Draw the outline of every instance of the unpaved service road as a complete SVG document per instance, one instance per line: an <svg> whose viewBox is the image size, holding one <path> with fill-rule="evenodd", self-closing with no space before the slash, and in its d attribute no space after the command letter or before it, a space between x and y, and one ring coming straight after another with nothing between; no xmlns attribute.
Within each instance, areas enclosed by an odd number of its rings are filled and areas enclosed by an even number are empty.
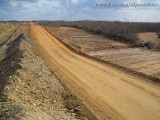
<svg viewBox="0 0 160 120"><path fill-rule="evenodd" d="M81 56L73 52L67 48L43 28L40 26L31 25L31 35L33 39L37 42L37 46L40 52L45 59L47 63L50 67L66 86L80 98L83 102L98 119L103 120L111 119L115 119L122 120L120 119L135 120L160 120L160 89L158 86L154 85L142 80L138 77L130 75L124 72L112 67Z"/></svg>
<svg viewBox="0 0 160 120"><path fill-rule="evenodd" d="M106 36L94 34L81 29L68 27L60 27L48 26L44 26L45 29L58 38L62 41L68 44L73 48L78 51L82 51L82 52L87 54L104 60L104 61L108 61L115 64L122 66L147 75L150 76L160 79L160 52L142 47L137 47L132 44L117 41L107 38L106 37ZM158 35L155 33L148 32L146 33L139 33L138 36L139 39L137 44L144 44L149 42L150 43L154 45L158 46L158 41L160 41L160 39L158 39Z"/></svg>

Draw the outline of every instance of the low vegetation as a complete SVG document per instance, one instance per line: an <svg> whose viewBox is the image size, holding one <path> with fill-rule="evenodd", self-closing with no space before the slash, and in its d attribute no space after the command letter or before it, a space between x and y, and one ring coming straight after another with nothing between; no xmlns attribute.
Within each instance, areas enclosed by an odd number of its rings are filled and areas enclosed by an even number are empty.
<svg viewBox="0 0 160 120"><path fill-rule="evenodd" d="M160 33L158 33L158 38L160 38Z"/></svg>
<svg viewBox="0 0 160 120"><path fill-rule="evenodd" d="M160 32L160 23L149 23L131 22L122 22L116 21L112 22L106 21L41 21L40 24L46 26L61 26L74 27L86 30L86 31L91 32L97 34L101 34L111 38L115 40L121 41L123 42L127 42L142 46L150 48L154 47L156 45L151 45L155 43L149 43L149 42L142 45L143 44L138 43L137 33L144 32L156 32L156 33ZM158 41L158 45L160 42L160 41ZM160 48L159 45L158 47ZM157 45L157 42L156 43Z"/></svg>
<svg viewBox="0 0 160 120"><path fill-rule="evenodd" d="M4 45L2 44L5 44L7 41L12 35L16 30L15 24L14 26L13 24L6 22L7 23L2 23L1 21L0 26L0 47Z"/></svg>
<svg viewBox="0 0 160 120"><path fill-rule="evenodd" d="M4 43L8 42L7 41L12 35L16 30L16 28L9 30L8 32L1 36L0 37L0 48Z"/></svg>
<svg viewBox="0 0 160 120"><path fill-rule="evenodd" d="M5 23L1 22L0 25L0 31L2 31L2 30L11 28L11 25L9 23Z"/></svg>

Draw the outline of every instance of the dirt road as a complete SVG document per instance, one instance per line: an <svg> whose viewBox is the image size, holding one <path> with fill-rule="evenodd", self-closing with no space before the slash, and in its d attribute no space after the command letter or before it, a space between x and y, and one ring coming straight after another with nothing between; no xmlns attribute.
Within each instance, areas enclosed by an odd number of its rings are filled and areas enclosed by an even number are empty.
<svg viewBox="0 0 160 120"><path fill-rule="evenodd" d="M30 33L31 31L31 36L37 43L37 47L49 66L61 80L69 89L77 95L90 110L96 115L98 119L104 120L111 119L115 119L122 120L120 119L135 120L160 120L160 88L157 86L141 80L142 78L130 75L124 72L112 67L93 60L88 59L73 52L67 48L43 28L41 26L31 25Z"/></svg>
<svg viewBox="0 0 160 120"><path fill-rule="evenodd" d="M160 78L160 52L154 50L148 49L145 47L139 47L135 45L130 43L120 42L106 37L106 36L94 34L81 29L69 27L61 27L49 26L45 26L44 28L57 38L58 38L65 43L69 44L71 47L77 51L80 51L94 57L99 58L112 63L128 68L140 73L157 78ZM146 32L148 33L139 33L138 35L139 39L137 44L142 45L147 44L148 42L154 45L158 46L158 41L160 41L158 38L156 33L152 33Z"/></svg>

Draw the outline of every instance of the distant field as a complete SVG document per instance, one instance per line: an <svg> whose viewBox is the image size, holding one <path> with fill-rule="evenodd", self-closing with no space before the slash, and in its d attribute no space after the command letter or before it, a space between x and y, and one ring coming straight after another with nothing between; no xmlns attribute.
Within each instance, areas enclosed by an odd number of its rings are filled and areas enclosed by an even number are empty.
<svg viewBox="0 0 160 120"><path fill-rule="evenodd" d="M101 35L96 35L85 31L81 29L66 27L61 27L45 26L46 29L52 33L52 34L71 46L75 49L83 52L88 54L92 56L95 56L102 59L128 68L145 74L159 78L160 78L160 52L151 50L146 47L138 47L133 44L116 41L113 40L105 37ZM153 42L157 40L157 34L155 33L140 33L139 36L139 42L142 43L149 42Z"/></svg>
<svg viewBox="0 0 160 120"><path fill-rule="evenodd" d="M75 49L80 50L83 52L86 52L96 50L102 50L108 48L106 49L117 48L122 48L131 47L132 45L132 44L120 42L118 41L114 41L101 35L98 35L92 34L83 30L75 28L67 27L44 27L46 28L50 31L55 35L63 39L65 43L71 44Z"/></svg>
<svg viewBox="0 0 160 120"><path fill-rule="evenodd" d="M144 73L148 75L160 78L160 52L158 51L152 51L139 48L127 48L123 49L113 49L109 50L95 51L90 52L89 54L100 58L111 62L117 64L127 67L136 71Z"/></svg>
<svg viewBox="0 0 160 120"><path fill-rule="evenodd" d="M41 21L40 24L44 26L66 27L72 27L82 29L86 31L90 32L94 34L100 34L104 36L113 39L111 40L120 41L126 43L131 43L137 45L135 46L147 47L150 49L160 49L160 40L159 40L155 42L157 43L148 41L144 42L141 43L139 40L138 34L141 33L151 32L158 33L160 32L160 23L151 23L133 22L129 22L111 21ZM157 37L158 39L158 34Z"/></svg>

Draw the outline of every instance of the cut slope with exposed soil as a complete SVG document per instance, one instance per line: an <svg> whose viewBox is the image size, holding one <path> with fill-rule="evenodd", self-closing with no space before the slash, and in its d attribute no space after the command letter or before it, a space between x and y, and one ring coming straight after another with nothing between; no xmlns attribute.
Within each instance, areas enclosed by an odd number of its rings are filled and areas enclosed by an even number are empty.
<svg viewBox="0 0 160 120"><path fill-rule="evenodd" d="M39 48L41 54L50 68L63 83L87 106L98 119L116 119L120 120L122 119L135 120L139 119L140 120L160 120L159 110L160 112L160 102L159 98L160 96L160 91L159 93L160 88L157 86L141 80L142 78L136 76L130 75L120 70L109 65L98 62L79 55L75 53L67 48L60 42L43 28L40 26L31 25L31 35L38 45L38 50Z"/></svg>
<svg viewBox="0 0 160 120"><path fill-rule="evenodd" d="M157 40L158 38L158 34L154 32L146 32L144 33L138 33L138 37L139 39L142 43L145 42L153 42Z"/></svg>
<svg viewBox="0 0 160 120"><path fill-rule="evenodd" d="M91 56L93 56L109 62L115 64L128 68L140 73L157 78L160 78L160 52L148 49L145 47L141 47L133 46L129 44L127 44L112 40L100 35L96 35L92 34L80 29L65 27L59 27L45 26L46 29L55 36L60 39L65 43L72 47L74 49L85 53ZM141 33L141 38L143 35L143 39L139 38L140 39L138 44L142 43L141 44L141 45L149 43L149 44L148 48L151 44L151 46L157 45L158 46L157 40L160 41L156 33Z"/></svg>
<svg viewBox="0 0 160 120"><path fill-rule="evenodd" d="M137 42L142 44L146 44L148 47L149 48L160 49L160 38L158 37L158 33L154 32L146 32L144 33L138 33L137 37L138 37L139 40Z"/></svg>
<svg viewBox="0 0 160 120"><path fill-rule="evenodd" d="M64 102L64 98L68 93L56 78L52 75L50 71L46 66L43 60L38 57L35 53L35 44L29 37L29 24L26 23L25 25L20 25L16 32L12 36L0 49L1 50L0 55L4 57L0 61L0 119L3 120L76 120L74 112L70 113L68 111L65 107Z"/></svg>

